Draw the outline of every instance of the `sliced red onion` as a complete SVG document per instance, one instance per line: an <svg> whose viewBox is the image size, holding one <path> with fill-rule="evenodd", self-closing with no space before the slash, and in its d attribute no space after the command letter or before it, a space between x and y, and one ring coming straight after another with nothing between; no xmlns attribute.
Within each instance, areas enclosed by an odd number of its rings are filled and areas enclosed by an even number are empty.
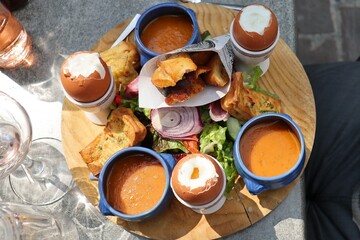
<svg viewBox="0 0 360 240"><path fill-rule="evenodd" d="M212 120L216 122L223 121L227 121L227 120L229 117L230 116L228 112L222 109L221 105L220 100L217 100L217 101L210 103L209 108L209 113Z"/></svg>
<svg viewBox="0 0 360 240"><path fill-rule="evenodd" d="M136 77L135 79L130 82L127 86L125 90L125 96L128 98L134 98L138 96L138 81L139 77Z"/></svg>
<svg viewBox="0 0 360 240"><path fill-rule="evenodd" d="M152 109L150 117L152 126L158 133L161 137L170 139L179 140L194 140L192 135L200 133L202 131L203 127L198 109L195 107L170 107L167 108Z"/></svg>

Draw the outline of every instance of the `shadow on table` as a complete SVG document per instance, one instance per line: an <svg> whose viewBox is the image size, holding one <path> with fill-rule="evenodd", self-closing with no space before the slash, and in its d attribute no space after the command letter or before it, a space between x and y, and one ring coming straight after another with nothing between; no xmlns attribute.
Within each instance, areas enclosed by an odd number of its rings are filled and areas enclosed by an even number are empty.
<svg viewBox="0 0 360 240"><path fill-rule="evenodd" d="M146 221L138 222L129 222L118 219L117 224L121 225L127 230L133 232L141 232L142 235L157 239L177 239L185 236L191 232L199 223L202 217L202 215L196 213L190 209L183 206L174 196L168 207L165 211L156 217Z"/></svg>
<svg viewBox="0 0 360 240"><path fill-rule="evenodd" d="M290 207L291 203L285 198L289 198L288 194L298 194L299 192L292 189L296 186L297 188L296 181L284 188L264 192L256 196L251 195L246 189L242 179L236 185L234 190L232 192L232 200L228 201L220 211L225 211L223 219L219 220L222 216L210 217L212 216L207 217L207 221L220 236L227 236L226 239L239 239L239 237L246 239L279 239L279 235L286 234L285 239L290 236L290 232L284 229L292 226L296 228L292 231L301 231L292 239L297 239L297 237L303 236L303 224L302 217L299 210ZM295 198L291 197L291 199L295 199L301 201L301 197L296 196ZM297 206L302 205L300 202L294 203ZM232 230L233 234L227 233ZM239 230L234 231L235 227ZM217 223L221 221L221 225Z"/></svg>
<svg viewBox="0 0 360 240"><path fill-rule="evenodd" d="M18 84L22 86L31 93L35 95L39 99L44 101L51 102L57 101L62 102L64 96L61 85L60 80L60 67L65 58L61 54L49 52L41 46L34 45L32 49L32 59L28 66L19 67L10 69L1 69L2 72L8 76Z"/></svg>

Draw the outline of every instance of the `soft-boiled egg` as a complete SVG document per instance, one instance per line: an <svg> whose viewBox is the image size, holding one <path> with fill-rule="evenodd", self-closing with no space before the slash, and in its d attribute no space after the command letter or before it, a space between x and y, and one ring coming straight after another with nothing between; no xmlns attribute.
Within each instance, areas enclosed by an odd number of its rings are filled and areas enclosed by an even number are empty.
<svg viewBox="0 0 360 240"><path fill-rule="evenodd" d="M234 20L233 27L233 31L234 37L237 43L244 48L248 50L255 51L260 51L265 49L272 45L274 42L278 33L278 24L276 16L269 8L263 5L259 4L252 4L254 5L249 5L239 11Z"/></svg>
<svg viewBox="0 0 360 240"><path fill-rule="evenodd" d="M203 205L208 203L215 199L221 193L224 183L224 177L223 172L218 163L210 156L203 154L189 154L183 158L176 164L171 177L171 186L176 195L188 203L194 205Z"/></svg>
<svg viewBox="0 0 360 240"><path fill-rule="evenodd" d="M105 62L101 59L100 55L96 52L84 51L74 53L67 58L63 63L61 69L61 81L64 89L68 95L74 99L79 102L86 103L95 101L103 96L107 91L110 85L111 81L111 74L109 68Z"/></svg>

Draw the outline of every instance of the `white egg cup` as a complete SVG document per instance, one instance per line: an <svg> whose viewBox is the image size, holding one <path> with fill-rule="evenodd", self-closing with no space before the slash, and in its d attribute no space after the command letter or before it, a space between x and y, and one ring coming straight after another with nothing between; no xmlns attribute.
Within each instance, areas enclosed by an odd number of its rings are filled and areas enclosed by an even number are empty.
<svg viewBox="0 0 360 240"><path fill-rule="evenodd" d="M215 159L214 158L215 161L219 166L221 170L223 177L223 185L221 190L219 194L215 199L208 203L203 205L193 205L182 199L177 195L175 191L173 191L174 195L180 203L181 203L185 206L191 209L195 212L202 214L210 214L215 212L219 210L224 204L226 200L226 198L224 194L226 187L226 177L225 172L223 168L219 162ZM173 189L172 184L171 187Z"/></svg>
<svg viewBox="0 0 360 240"><path fill-rule="evenodd" d="M66 98L75 105L79 107L85 114L89 120L93 123L97 125L104 125L107 123L107 119L110 112L110 108L109 107L113 101L115 97L116 93L116 85L114 81L113 76L111 73L111 69L109 67L111 79L109 87L104 95L96 101L85 103L77 101L69 95L64 91Z"/></svg>
<svg viewBox="0 0 360 240"><path fill-rule="evenodd" d="M234 20L233 20L230 27L230 37L232 49L235 56L234 67L236 71L247 71L255 66L259 66L262 70L264 75L268 69L270 65L270 60L269 58L277 43L279 39L280 33L278 27L278 32L275 40L272 45L265 49L260 51L253 51L246 49L239 45L234 37L233 28Z"/></svg>

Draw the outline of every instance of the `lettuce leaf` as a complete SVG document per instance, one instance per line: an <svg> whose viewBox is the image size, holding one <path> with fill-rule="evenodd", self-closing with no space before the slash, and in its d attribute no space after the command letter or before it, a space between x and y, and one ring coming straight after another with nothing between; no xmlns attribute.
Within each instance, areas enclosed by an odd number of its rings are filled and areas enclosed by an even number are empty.
<svg viewBox="0 0 360 240"><path fill-rule="evenodd" d="M153 138L153 144L152 148L157 152L164 152L179 153L183 152L184 153L189 153L189 152L183 144L182 141L173 140L167 139L162 138L161 136L156 133L156 131L152 130Z"/></svg>
<svg viewBox="0 0 360 240"><path fill-rule="evenodd" d="M262 93L271 97L277 99L279 98L277 94L271 93L260 87L258 83L257 83L261 76L263 72L261 68L258 66L256 66L249 71L244 73L244 85L248 88L253 90L254 91Z"/></svg>
<svg viewBox="0 0 360 240"><path fill-rule="evenodd" d="M227 127L223 127L216 123L211 123L213 124L206 125L200 135L200 152L206 154L210 155L217 159L224 168L227 180L225 194L228 198L230 192L234 186L235 180L238 174L234 164L234 161L232 155L233 146L234 142L226 138Z"/></svg>

